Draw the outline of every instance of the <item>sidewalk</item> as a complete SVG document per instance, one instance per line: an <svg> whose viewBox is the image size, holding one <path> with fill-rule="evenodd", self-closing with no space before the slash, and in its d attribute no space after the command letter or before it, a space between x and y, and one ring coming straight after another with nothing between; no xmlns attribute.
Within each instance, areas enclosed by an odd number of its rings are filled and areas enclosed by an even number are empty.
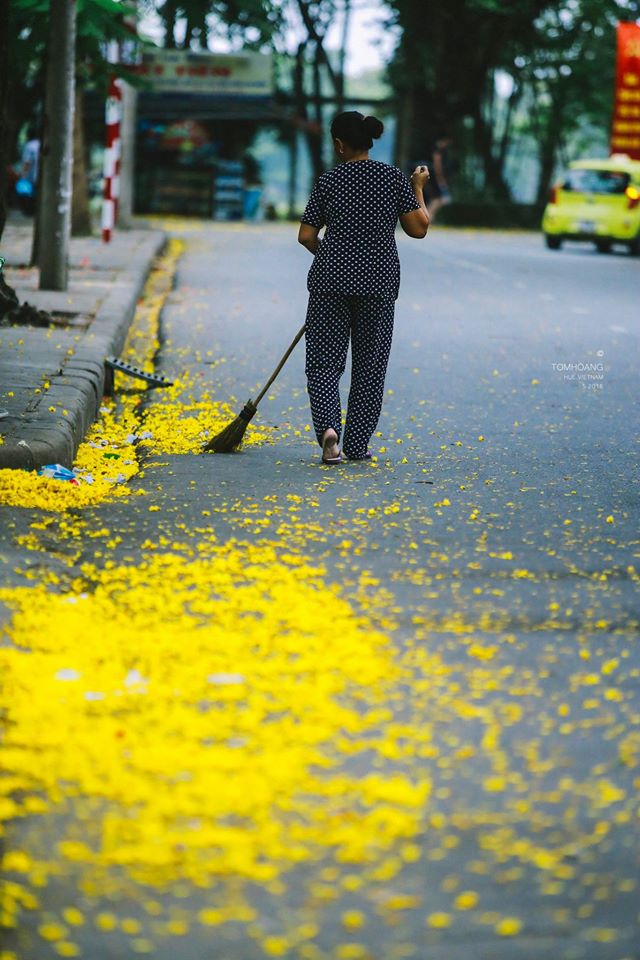
<svg viewBox="0 0 640 960"><path fill-rule="evenodd" d="M160 251L166 238L161 231L137 230L116 233L110 245L103 244L99 238L75 238L71 240L69 286L66 292L38 291L38 271L27 269L31 242L31 224L8 224L0 242L0 254L6 258L5 277L20 299L53 314L56 324L47 328L19 325L0 328L0 409L7 409L10 416L0 421L0 468L36 468L54 461L70 467L79 444L96 416L103 394L105 357L120 353L153 257Z"/></svg>

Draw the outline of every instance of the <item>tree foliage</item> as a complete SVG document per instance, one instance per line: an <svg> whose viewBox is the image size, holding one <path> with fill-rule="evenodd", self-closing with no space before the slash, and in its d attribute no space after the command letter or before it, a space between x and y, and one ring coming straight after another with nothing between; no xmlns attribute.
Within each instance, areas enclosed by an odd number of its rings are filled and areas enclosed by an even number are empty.
<svg viewBox="0 0 640 960"><path fill-rule="evenodd" d="M539 204L543 203L557 163L568 159L573 144L578 150L593 150L594 131L601 133L595 149L601 149L608 139L615 77L616 26L619 21L640 16L640 3L635 0L623 3L618 0L575 0L546 9L536 22L534 45L528 57L516 53L501 66L512 77L513 93L523 108L516 114L517 126L510 135L528 135L536 145L540 171L536 199Z"/></svg>
<svg viewBox="0 0 640 960"><path fill-rule="evenodd" d="M486 196L509 198L508 174L517 144L529 143L536 156L540 172L536 198L541 202L556 164L566 158L574 145L590 146L583 133L608 128L612 100L616 21L640 18L640 0L384 0L391 23L398 29L399 42L387 74L397 99L398 125L397 162L406 167L429 156L435 135L448 130L454 134L458 154L466 153L482 173L481 184ZM326 121L327 101L337 110L345 103L344 55L351 0L160 0L146 0L160 15L166 48L206 50L216 37L224 36L236 48L276 51L290 61L289 82L297 128L304 133L316 176L323 168L321 130ZM0 54L0 149L5 150L0 179L22 123L35 113L42 96L42 66L45 49L48 0L0 0L0 9L5 9ZM79 0L78 73L81 83L101 83L104 76L104 40L129 37L122 20L129 7L115 0ZM325 36L340 15L346 28L339 52L327 50ZM509 76L512 90L507 99L495 80ZM292 49L292 23L298 25Z"/></svg>
<svg viewBox="0 0 640 960"><path fill-rule="evenodd" d="M0 143L0 199L5 197L7 164L15 160L18 136L25 123L40 123L42 111L49 3L45 0L2 0L7 7L2 24L2 37L11 39L10 43L0 43ZM107 66L105 57L106 43L111 40L131 42L132 33L125 23L125 16L135 14L135 4L110 0L78 0L76 69L78 82L82 87L92 83L105 88L108 74L113 68ZM4 223L4 216L0 213L0 229Z"/></svg>
<svg viewBox="0 0 640 960"><path fill-rule="evenodd" d="M505 199L509 194L504 172L511 142L519 127L535 139L541 170L538 198L542 197L559 155L579 127L587 122L606 126L611 102L614 65L614 33L616 21L639 17L640 5L636 0L404 0L386 0L402 35L390 76L401 103L400 162L427 155L435 135L442 130L457 131L460 146L475 152L484 171L484 185L488 194ZM497 110L496 80L498 70L512 77L513 89L510 99ZM464 129L471 129L471 142L465 141Z"/></svg>
<svg viewBox="0 0 640 960"><path fill-rule="evenodd" d="M164 0L157 10L163 24L165 48L198 49L206 50L210 39L219 31L233 41L249 49L258 49L269 44L273 44L283 29L286 0Z"/></svg>

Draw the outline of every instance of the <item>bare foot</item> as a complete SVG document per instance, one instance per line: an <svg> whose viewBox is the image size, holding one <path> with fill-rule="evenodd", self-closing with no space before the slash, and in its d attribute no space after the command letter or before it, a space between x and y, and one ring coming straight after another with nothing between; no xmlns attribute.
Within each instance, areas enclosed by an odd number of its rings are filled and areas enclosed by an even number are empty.
<svg viewBox="0 0 640 960"><path fill-rule="evenodd" d="M338 444L338 438L336 433L332 428L328 428L323 435L322 455L324 460L332 460L340 457L340 450Z"/></svg>

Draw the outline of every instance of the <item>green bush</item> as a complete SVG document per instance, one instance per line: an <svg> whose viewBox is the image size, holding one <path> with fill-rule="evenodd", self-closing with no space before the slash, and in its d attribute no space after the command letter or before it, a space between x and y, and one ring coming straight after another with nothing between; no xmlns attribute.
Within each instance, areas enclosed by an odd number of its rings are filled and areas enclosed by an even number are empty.
<svg viewBox="0 0 640 960"><path fill-rule="evenodd" d="M477 227L484 228L540 230L543 208L536 205L509 203L487 202L465 202L459 203L455 202L440 209L437 214L438 222L444 225L458 227Z"/></svg>

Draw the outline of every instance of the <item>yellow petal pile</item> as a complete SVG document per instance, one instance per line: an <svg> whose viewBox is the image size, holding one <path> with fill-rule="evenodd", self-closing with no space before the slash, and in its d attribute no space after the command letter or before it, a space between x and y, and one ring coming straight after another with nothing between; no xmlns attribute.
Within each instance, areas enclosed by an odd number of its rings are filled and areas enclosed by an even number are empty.
<svg viewBox="0 0 640 960"><path fill-rule="evenodd" d="M116 374L117 401L105 400L100 410L100 416L79 448L74 465L79 484L40 476L34 471L0 469L0 505L56 511L92 506L114 498L130 495L126 484L139 470L138 448L154 454L198 453L209 438L224 428L237 414L227 402L217 400L201 387L189 369L184 369L170 388L164 388L154 396L155 403L146 410L143 400L147 386L144 381ZM154 373L154 360L159 347L159 320L161 309L170 293L177 262L185 245L175 237L169 241L166 252L156 260L135 315L123 353L124 357L148 373ZM251 423L243 443L249 446L270 440L269 430Z"/></svg>
<svg viewBox="0 0 640 960"><path fill-rule="evenodd" d="M127 439L137 428L138 421L133 408L121 412L117 417L115 403L104 401L100 418L92 427L85 442L80 445L74 466L77 472L78 484L42 476L33 471L0 469L0 504L35 509L62 511L94 505L107 499L130 496L130 491L126 484L139 470L135 446Z"/></svg>
<svg viewBox="0 0 640 960"><path fill-rule="evenodd" d="M374 705L397 674L385 636L373 630L321 582L321 572L269 545L232 544L209 546L208 555L194 562L172 554L156 556L140 567L85 568L94 590L52 595L45 587L24 588L6 597L17 609L9 634L13 646L0 653L11 717L2 752L10 787L20 784L24 799L15 802L12 813L28 812L33 796L44 796L54 806L70 796L105 801L81 844L59 839L63 858L127 867L137 879L159 883L175 874L206 882L223 873L269 881L285 866L317 856L317 847L334 848L341 862L367 863L400 837L415 835L428 792L427 782L413 783L403 776L354 778L348 775L329 748L337 736L370 737L376 749ZM358 829L340 813L358 810ZM328 593L331 597L332 619L325 614ZM84 642L90 630L96 641Z"/></svg>

